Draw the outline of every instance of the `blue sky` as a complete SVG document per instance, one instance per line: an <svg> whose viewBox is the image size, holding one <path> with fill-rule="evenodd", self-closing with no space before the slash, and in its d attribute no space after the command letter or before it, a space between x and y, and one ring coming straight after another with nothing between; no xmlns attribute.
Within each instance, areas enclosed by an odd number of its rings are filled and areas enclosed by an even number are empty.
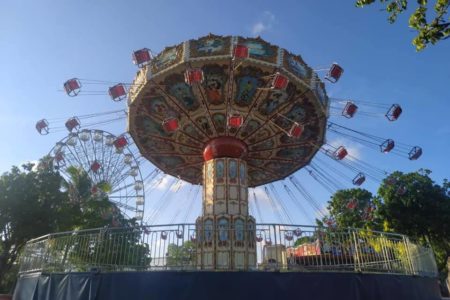
<svg viewBox="0 0 450 300"><path fill-rule="evenodd" d="M355 8L352 0L338 1L312 0L282 1L214 1L210 0L188 1L116 1L108 0L86 1L29 1L3 0L0 5L0 135L2 139L0 150L0 171L5 172L12 166L30 160L36 160L46 154L65 133L39 136L34 128L36 121L42 118L66 117L124 108L125 103L114 103L106 96L70 98L60 91L65 80L74 77L123 82L130 82L137 71L130 58L132 50L147 47L157 52L170 45L208 34L258 36L300 55L311 66L323 66L337 60L345 69L344 77L335 85L326 85L329 96L386 103L400 103L405 111L397 122L390 123L382 118L368 118L359 115L353 119L333 118L340 124L409 144L422 146L424 153L421 159L413 162L398 157L377 153L363 147L355 148L360 158L387 170L413 171L422 168L431 169L433 179L441 184L443 178L449 178L450 125L448 121L450 110L448 89L450 85L450 43L446 41L417 54L410 42L415 33L407 27L407 16L402 16L394 26L387 23L385 14L376 6L359 9ZM311 193L323 203L328 199L328 193L311 183ZM125 131L125 121L106 128L116 134ZM293 217L303 223L308 222L299 214L293 211ZM366 187L374 191L378 184L369 182ZM146 198L157 202L158 193ZM305 183L309 184L312 179L305 177ZM151 167L144 165L146 173ZM266 219L270 220L270 209Z"/></svg>

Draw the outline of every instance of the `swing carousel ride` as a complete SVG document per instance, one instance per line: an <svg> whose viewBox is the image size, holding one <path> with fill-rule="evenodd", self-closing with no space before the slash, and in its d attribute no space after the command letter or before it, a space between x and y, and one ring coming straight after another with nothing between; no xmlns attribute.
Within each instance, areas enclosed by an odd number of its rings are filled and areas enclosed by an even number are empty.
<svg viewBox="0 0 450 300"><path fill-rule="evenodd" d="M357 116L381 116L388 122L395 122L403 113L400 105L328 97L324 83L336 84L345 71L337 62L326 68L310 68L300 56L258 38L245 38L237 36L217 36L211 35L188 41L165 49L157 55L147 48L133 52L133 62L140 68L132 84L73 78L64 82L64 89L68 96L73 97L107 94L116 102L127 100L127 109L72 117L60 124L58 120L43 119L37 122L36 129L42 135L67 129L70 135L58 142L50 153L56 166L64 174L71 165L85 170L94 184L93 194L99 190L109 193L109 197L126 216L150 225L168 205L171 195L183 189L186 193L186 211L184 221L190 216L190 210L202 186L202 212L196 222L196 228L247 228L251 233L234 236L235 244L230 248L228 235L219 234L218 240L206 235L197 255L203 266L211 268L232 264L237 268L248 268L256 263L255 243L263 241L267 245L271 244L255 230L255 216L261 220L261 209L256 191L261 191L280 220L292 223L286 201L304 213L305 202L324 218L322 206L296 176L301 169L330 193L342 188L363 185L367 179L380 182L387 177L399 194L408 192L389 173L353 155L345 145L336 145L327 141L334 137L358 143L381 153L390 153L412 160L418 159L422 153L421 148L350 128L338 123L340 118L351 119ZM169 178L170 183L160 200L152 199L152 208L144 214L145 199L151 197L151 192ZM115 136L97 128L128 119L127 133ZM372 207L359 208L353 199L349 199L347 208L360 210L367 219L371 218ZM92 85L110 86L107 91L89 90ZM289 241L302 232L291 231L284 238ZM326 226L333 226L333 219L328 219ZM155 167L142 167L148 161Z"/></svg>

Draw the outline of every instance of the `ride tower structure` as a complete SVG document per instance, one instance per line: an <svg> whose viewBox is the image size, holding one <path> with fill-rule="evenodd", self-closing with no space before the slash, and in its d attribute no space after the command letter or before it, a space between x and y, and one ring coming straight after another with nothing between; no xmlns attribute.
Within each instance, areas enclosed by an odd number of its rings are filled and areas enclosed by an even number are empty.
<svg viewBox="0 0 450 300"><path fill-rule="evenodd" d="M229 137L218 137L207 143L203 154L205 162L203 168L203 196L202 215L196 220L197 236L202 238L198 241L197 264L205 269L252 269L256 268L255 218L249 214L247 174L247 165L245 160L248 151L245 143L235 138Z"/></svg>

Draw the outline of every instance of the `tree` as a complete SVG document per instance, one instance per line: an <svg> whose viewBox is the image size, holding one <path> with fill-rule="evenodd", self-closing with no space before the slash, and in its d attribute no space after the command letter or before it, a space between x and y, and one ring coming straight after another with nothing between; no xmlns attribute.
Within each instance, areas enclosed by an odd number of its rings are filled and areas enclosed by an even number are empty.
<svg viewBox="0 0 450 300"><path fill-rule="evenodd" d="M380 210L380 215L385 221L385 230L393 231L408 235L408 236L421 241L428 239L433 247L439 268L443 271L447 257L450 255L450 206L449 185L447 179L442 186L434 183L429 176L430 170L419 170L418 172L408 173L395 172L385 179L378 190L378 194L382 198L383 204Z"/></svg>
<svg viewBox="0 0 450 300"><path fill-rule="evenodd" d="M74 167L69 167L65 170L69 175L68 180L62 180L63 189L67 191L69 199L75 210L72 216L73 220L72 222L74 230L78 230L105 227L111 226L114 222L115 227L133 227L138 225L134 219L127 220L120 212L116 205L110 202L106 192L99 189L97 193L92 193L93 184L85 170Z"/></svg>
<svg viewBox="0 0 450 300"><path fill-rule="evenodd" d="M293 246L296 247L300 245L314 242L317 238L317 236L318 235L314 234L311 236L303 236L299 238L295 241Z"/></svg>
<svg viewBox="0 0 450 300"><path fill-rule="evenodd" d="M59 271L67 269L85 271L92 265L100 266L104 270L117 267L111 265L112 260L120 266L131 268L145 269L151 261L148 246L139 243L142 233L135 219L126 219L115 204L110 202L105 190L98 188L97 192L93 193L93 184L85 170L74 167L67 167L66 172L70 177L62 181L63 188L68 192L68 197L73 207L72 216L72 227L75 231L70 239L64 239L60 242L56 241L50 244L50 250L55 257L63 257L62 261L54 266L55 270Z"/></svg>
<svg viewBox="0 0 450 300"><path fill-rule="evenodd" d="M177 245L172 243L168 245L166 265L169 267L177 267L189 265L193 264L196 258L196 244L190 241L186 241L181 245Z"/></svg>
<svg viewBox="0 0 450 300"><path fill-rule="evenodd" d="M412 42L417 51L421 51L429 44L435 44L440 41L447 39L450 35L449 19L448 16L449 0L435 0L433 8L434 10L434 17L430 21L427 14L428 8L428 0L417 0L417 6L415 10L411 15L409 19L409 26L417 31L418 35L414 38ZM398 15L406 11L411 1L405 0L380 0L378 1L384 4L389 15L388 20L390 23L394 23L397 19ZM373 4L377 0L359 0L355 2L357 7L362 7Z"/></svg>
<svg viewBox="0 0 450 300"><path fill-rule="evenodd" d="M125 218L114 204L110 202L106 193L92 194L92 184L87 173L81 169L69 168L70 178L66 181L53 166L50 159L43 158L37 166L33 164L24 164L22 168L12 167L11 171L3 174L0 178L0 292L7 292L15 279L17 272L16 260L28 240L51 233L56 232L94 228L105 228L104 236L94 250L88 249L96 253L88 253L86 259L93 257L99 258L101 263L113 255L123 257L125 263L131 264L137 256L127 257L121 253L140 253L144 261L136 262L144 266L148 261L148 249L143 245L139 244L139 234L122 234L119 230L134 230L129 228L137 226L136 220ZM65 262L75 261L79 265L86 264L82 259L81 251L74 251L81 245L72 245L74 250L69 253L67 245L55 243L50 245L52 251L62 251ZM108 249L108 244L118 234L128 237L123 241L120 249ZM105 230L113 224L123 228L113 231ZM101 252L104 257L97 254Z"/></svg>
<svg viewBox="0 0 450 300"><path fill-rule="evenodd" d="M329 215L317 223L320 225L326 224L330 219L333 220L335 226L340 229L350 228L361 228L380 229L382 223L378 217L377 210L379 204L369 191L358 188L353 189L340 190L335 193L328 202L327 208L329 213Z"/></svg>
<svg viewBox="0 0 450 300"><path fill-rule="evenodd" d="M67 194L61 190L61 177L50 168L43 168L33 171L33 164L28 164L23 166L23 171L17 167L13 167L10 172L3 174L0 178L0 288L6 289L5 275L12 269L21 250L29 239L52 232L58 231L62 231L70 229L71 223L72 207L67 205Z"/></svg>

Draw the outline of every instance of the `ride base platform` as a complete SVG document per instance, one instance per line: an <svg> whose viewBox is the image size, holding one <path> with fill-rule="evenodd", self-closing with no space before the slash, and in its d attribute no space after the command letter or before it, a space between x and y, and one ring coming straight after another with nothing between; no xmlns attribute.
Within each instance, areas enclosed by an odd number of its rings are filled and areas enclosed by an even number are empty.
<svg viewBox="0 0 450 300"><path fill-rule="evenodd" d="M256 272L165 271L143 272L118 272L104 273L98 272L68 273L32 273L19 276L12 300L52 300L56 299L85 300L116 300L131 299L135 300L162 299L194 299L198 300L221 299L245 300L254 299L262 300L269 299L304 299L327 300L333 299L356 300L441 300L438 283L435 278L402 275L384 274L298 272Z"/></svg>

